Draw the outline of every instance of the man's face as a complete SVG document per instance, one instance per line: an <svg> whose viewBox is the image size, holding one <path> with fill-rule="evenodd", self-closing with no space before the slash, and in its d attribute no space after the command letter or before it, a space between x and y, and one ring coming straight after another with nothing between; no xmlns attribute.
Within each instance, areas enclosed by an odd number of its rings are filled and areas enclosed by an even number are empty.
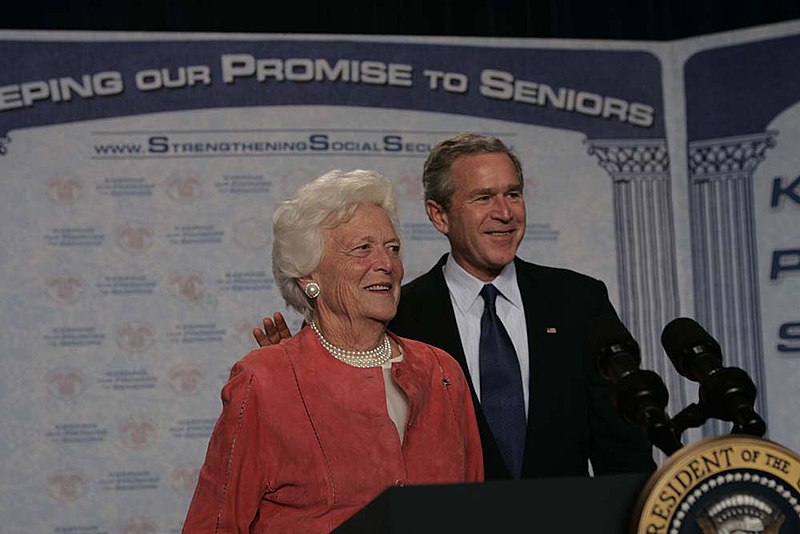
<svg viewBox="0 0 800 534"><path fill-rule="evenodd" d="M450 167L456 187L449 207L446 211L435 201L427 201L426 206L429 217L437 229L448 237L454 260L469 273L484 281L489 281L495 278L506 264L512 261L523 238L526 226L526 213L522 185L518 180L513 163L506 153L481 153L458 157Z"/></svg>

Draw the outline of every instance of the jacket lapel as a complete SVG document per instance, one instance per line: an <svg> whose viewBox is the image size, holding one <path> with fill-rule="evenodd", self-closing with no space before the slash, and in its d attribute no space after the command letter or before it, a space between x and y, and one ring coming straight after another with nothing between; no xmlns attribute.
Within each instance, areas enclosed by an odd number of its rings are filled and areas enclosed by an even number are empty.
<svg viewBox="0 0 800 534"><path fill-rule="evenodd" d="M550 340L545 332L548 313L549 290L542 285L536 275L536 267L517 258L515 262L518 284L524 308L527 334L529 366L528 389L528 420L526 442L523 463L523 477L531 461L535 460L534 455L535 444L537 439L544 439L541 435L537 436L537 413L542 409L542 402L546 402L548 384L547 380L554 378L547 371L547 362L541 356L545 354L553 354L554 347L550 346Z"/></svg>
<svg viewBox="0 0 800 534"><path fill-rule="evenodd" d="M446 253L430 271L417 280L423 283L418 294L425 295L423 302L414 303L420 331L425 332L424 338L427 342L444 350L456 359L461 366L470 383L470 378L454 312L442 269L447 257Z"/></svg>

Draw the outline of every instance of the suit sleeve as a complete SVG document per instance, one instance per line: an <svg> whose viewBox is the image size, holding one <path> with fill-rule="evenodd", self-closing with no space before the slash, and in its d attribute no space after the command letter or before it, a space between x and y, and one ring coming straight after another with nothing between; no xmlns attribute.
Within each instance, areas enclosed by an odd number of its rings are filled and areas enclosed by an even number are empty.
<svg viewBox="0 0 800 534"><path fill-rule="evenodd" d="M623 420L614 407L612 399L612 383L601 376L592 361L589 366L589 419L591 438L590 460L595 474L606 474L630 472L652 472L656 467L652 454L652 446L646 438L643 430ZM603 282L597 281L596 306L591 318L603 315L618 316L609 299L606 287ZM593 357L586 350L588 358Z"/></svg>
<svg viewBox="0 0 800 534"><path fill-rule="evenodd" d="M264 446L263 439L264 433L260 424L257 379L252 371L237 363L232 369L230 378L223 388L221 395L223 407L210 439L204 463L200 471L197 485L184 523L183 532L192 534L249 532L249 526L256 517L261 499L266 490L265 468L259 458Z"/></svg>

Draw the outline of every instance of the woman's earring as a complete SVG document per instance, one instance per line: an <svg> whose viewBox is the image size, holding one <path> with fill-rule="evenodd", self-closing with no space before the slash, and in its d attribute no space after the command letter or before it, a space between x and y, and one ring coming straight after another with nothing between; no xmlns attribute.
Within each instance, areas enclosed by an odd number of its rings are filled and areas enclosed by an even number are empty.
<svg viewBox="0 0 800 534"><path fill-rule="evenodd" d="M309 282L303 289L304 293L311 299L317 298L320 293L320 288L318 284L314 282Z"/></svg>

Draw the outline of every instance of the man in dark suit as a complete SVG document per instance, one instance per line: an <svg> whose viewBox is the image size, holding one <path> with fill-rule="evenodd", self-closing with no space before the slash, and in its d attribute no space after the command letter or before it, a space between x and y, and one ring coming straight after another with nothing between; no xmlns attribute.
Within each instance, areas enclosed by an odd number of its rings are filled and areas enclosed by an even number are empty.
<svg viewBox="0 0 800 534"><path fill-rule="evenodd" d="M426 213L434 226L448 238L451 248L429 272L403 286L398 311L388 330L402 336L417 339L448 351L460 364L469 381L481 435L486 479L574 476L628 472L649 472L655 468L651 447L641 430L621 420L612 406L611 385L597 373L586 345L587 322L601 315L616 315L603 282L573 271L531 264L515 257L527 227L522 172L518 158L497 138L465 132L438 143L427 158L423 174ZM511 371L520 399L515 406L499 410L518 411L521 430L512 438L503 437L506 421L497 424L497 416L489 414L488 385L494 378L484 373L484 287L489 283L496 289L496 315L505 327L500 327L511 357ZM253 332L260 345L273 343L290 334L278 313L274 318L264 318L264 328ZM508 439L515 443L509 453ZM510 406L502 399L499 406Z"/></svg>

